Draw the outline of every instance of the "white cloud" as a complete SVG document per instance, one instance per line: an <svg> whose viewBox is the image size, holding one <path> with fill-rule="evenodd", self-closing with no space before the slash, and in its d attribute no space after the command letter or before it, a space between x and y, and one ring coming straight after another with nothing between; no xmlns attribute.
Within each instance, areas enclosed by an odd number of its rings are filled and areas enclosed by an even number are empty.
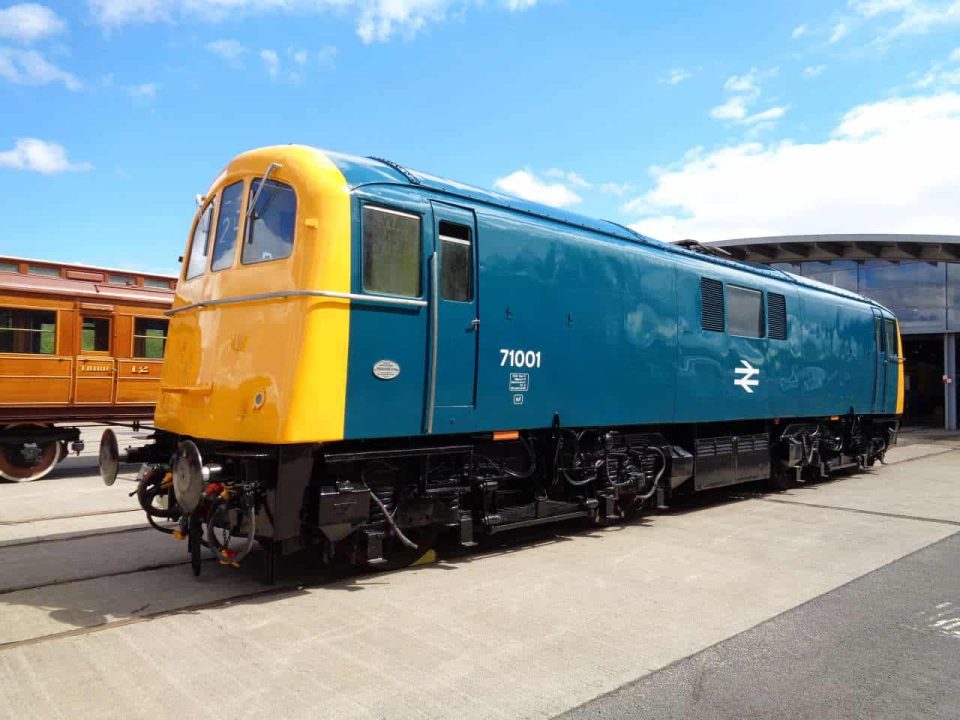
<svg viewBox="0 0 960 720"><path fill-rule="evenodd" d="M844 115L828 139L812 143L745 143L710 151L695 149L675 166L655 171L655 188L624 205L624 211L638 219L632 226L641 232L665 239L695 238L705 240L763 235L844 232L903 232L960 234L960 207L955 200L960 179L960 93L943 93L893 99L857 106Z"/></svg>
<svg viewBox="0 0 960 720"><path fill-rule="evenodd" d="M72 74L47 61L41 53L33 50L23 50L6 47L0 47L0 77L15 84L31 86L40 86L55 83L61 83L71 91L77 91L82 89L82 83Z"/></svg>
<svg viewBox="0 0 960 720"><path fill-rule="evenodd" d="M761 84L779 73L779 68L775 67L765 70L754 68L742 75L731 76L725 81L724 88L728 93L737 93L728 97L726 101L710 110L710 117L717 120L752 126L752 132L769 127L786 112L786 108L772 108L751 115L750 108L756 104L762 93Z"/></svg>
<svg viewBox="0 0 960 720"><path fill-rule="evenodd" d="M692 71L680 68L673 68L661 79L660 83L671 85L676 85L692 77L693 75Z"/></svg>
<svg viewBox="0 0 960 720"><path fill-rule="evenodd" d="M779 71L779 67L775 67L765 70L760 70L755 67L743 75L739 76L731 76L725 82L724 89L730 92L752 94L759 94L761 90L761 84L767 80L776 76Z"/></svg>
<svg viewBox="0 0 960 720"><path fill-rule="evenodd" d="M549 183L542 180L529 170L519 170L509 175L494 180L494 187L498 190L528 200L560 208L580 203L582 198L562 183Z"/></svg>
<svg viewBox="0 0 960 720"><path fill-rule="evenodd" d="M33 171L45 174L53 174L71 171L88 171L94 168L88 163L72 163L68 160L66 151L61 145L33 138L19 138L12 150L0 151L0 167Z"/></svg>
<svg viewBox="0 0 960 720"><path fill-rule="evenodd" d="M881 39L887 39L898 36L914 34L924 34L942 26L960 23L960 0L941 0L932 2L920 0L850 0L850 6L861 15L870 18L881 16L895 16L896 24L881 35Z"/></svg>
<svg viewBox="0 0 960 720"><path fill-rule="evenodd" d="M812 78L816 77L821 74L827 69L827 65L819 65L815 66L809 66L803 69L803 76L806 78Z"/></svg>
<svg viewBox="0 0 960 720"><path fill-rule="evenodd" d="M632 187L626 183L603 182L605 183L593 183L588 181L579 174L573 171L567 171L556 168L551 168L544 171L543 175L549 178L563 180L568 185L583 191L590 191L602 194L609 194L619 196L623 195Z"/></svg>
<svg viewBox="0 0 960 720"><path fill-rule="evenodd" d="M239 15L280 11L305 13L346 12L355 18L357 33L365 43L385 41L398 34L412 36L431 23L443 21L449 15L461 12L468 7L486 5L485 0L86 0L95 21L106 27L117 27L134 23L177 22L185 19L215 22ZM511 12L523 11L534 7L538 0L500 0L499 7Z"/></svg>
<svg viewBox="0 0 960 720"><path fill-rule="evenodd" d="M711 117L718 120L741 120L747 115L746 100L743 96L735 96L730 98L724 103L711 109L710 114Z"/></svg>
<svg viewBox="0 0 960 720"><path fill-rule="evenodd" d="M847 27L844 23L839 23L832 28L830 36L828 40L828 44L835 44L848 35L849 31Z"/></svg>
<svg viewBox="0 0 960 720"><path fill-rule="evenodd" d="M298 83L304 80L306 71L312 67L324 69L332 69L337 53L337 48L333 46L326 46L316 52L300 48L287 48L283 55L275 50L271 49L261 49L259 56L269 77L275 80L290 83Z"/></svg>
<svg viewBox="0 0 960 720"><path fill-rule="evenodd" d="M780 118L787 112L788 108L781 106L777 106L745 117L742 121L743 124L756 126L762 123L767 124Z"/></svg>
<svg viewBox="0 0 960 720"><path fill-rule="evenodd" d="M277 77L280 69L280 60L277 52L270 49L262 49L260 52L260 57L264 64L267 74L273 78Z"/></svg>
<svg viewBox="0 0 960 720"><path fill-rule="evenodd" d="M960 85L960 68L954 64L960 63L960 50L954 50L945 63L935 62L921 78L914 82L913 87L917 89L938 88L943 88L955 85Z"/></svg>
<svg viewBox="0 0 960 720"><path fill-rule="evenodd" d="M128 94L135 100L147 102L153 101L156 97L159 86L155 83L142 83L130 86L127 89Z"/></svg>
<svg viewBox="0 0 960 720"><path fill-rule="evenodd" d="M228 64L234 67L241 67L243 56L250 50L240 42L234 39L219 39L206 44L206 49L220 57Z"/></svg>
<svg viewBox="0 0 960 720"><path fill-rule="evenodd" d="M56 13L47 7L36 3L26 3L11 6L5 9L0 9L0 38L29 43L57 34L65 30L66 24Z"/></svg>
<svg viewBox="0 0 960 720"><path fill-rule="evenodd" d="M807 25L803 24L794 28L791 34L792 39L797 39L805 35L807 31Z"/></svg>

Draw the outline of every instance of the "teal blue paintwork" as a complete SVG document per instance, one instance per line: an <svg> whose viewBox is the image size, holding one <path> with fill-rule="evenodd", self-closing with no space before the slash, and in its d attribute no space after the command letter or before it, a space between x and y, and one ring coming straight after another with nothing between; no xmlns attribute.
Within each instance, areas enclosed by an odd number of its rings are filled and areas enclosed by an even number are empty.
<svg viewBox="0 0 960 720"><path fill-rule="evenodd" d="M436 405L432 417L434 434L549 427L556 412L565 426L647 425L829 416L850 413L893 414L896 405L896 377L891 392L886 373L895 376L895 366L877 356L874 315L891 318L890 312L858 295L774 270L701 255L633 233L627 229L371 161L333 155L353 190L353 293L363 293L360 205L368 201L421 216L423 233L423 301L430 301L430 258L438 243L436 232L441 212L456 222L475 222L475 303L439 304ZM432 347L430 307L400 308L354 303L351 318L345 438L368 438L419 435L428 429ZM788 339L745 338L700 329L700 277L785 295L788 314ZM540 354L540 368L508 367L502 349ZM393 380L377 379L371 367L384 358L399 363L402 373ZM759 371L759 384L749 392L734 383L745 362ZM467 327L477 318L480 328Z"/></svg>

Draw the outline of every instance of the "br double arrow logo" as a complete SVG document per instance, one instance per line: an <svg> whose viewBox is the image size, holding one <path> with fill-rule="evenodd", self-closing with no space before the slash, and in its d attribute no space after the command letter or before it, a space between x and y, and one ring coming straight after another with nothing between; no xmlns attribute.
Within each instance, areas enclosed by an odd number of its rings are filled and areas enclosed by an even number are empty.
<svg viewBox="0 0 960 720"><path fill-rule="evenodd" d="M753 388L759 385L759 379L760 369L753 366L746 360L741 360L742 367L736 367L734 371L738 377L734 380L734 384L741 387L748 393L754 393Z"/></svg>

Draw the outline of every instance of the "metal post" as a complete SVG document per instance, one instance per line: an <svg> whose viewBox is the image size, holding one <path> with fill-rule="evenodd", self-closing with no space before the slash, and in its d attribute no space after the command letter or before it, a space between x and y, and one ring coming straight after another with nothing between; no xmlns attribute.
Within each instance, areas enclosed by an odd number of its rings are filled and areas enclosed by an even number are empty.
<svg viewBox="0 0 960 720"><path fill-rule="evenodd" d="M946 430L958 430L957 418L956 353L956 333L944 333L944 377L950 382L944 382L944 426Z"/></svg>

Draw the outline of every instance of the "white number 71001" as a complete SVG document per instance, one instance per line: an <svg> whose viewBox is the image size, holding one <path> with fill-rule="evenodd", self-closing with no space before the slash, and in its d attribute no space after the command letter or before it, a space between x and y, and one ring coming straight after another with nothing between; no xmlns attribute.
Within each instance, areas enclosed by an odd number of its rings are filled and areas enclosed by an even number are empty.
<svg viewBox="0 0 960 720"><path fill-rule="evenodd" d="M531 351L504 349L500 349L501 357L501 367L508 366L518 368L539 368L541 365L541 351Z"/></svg>

